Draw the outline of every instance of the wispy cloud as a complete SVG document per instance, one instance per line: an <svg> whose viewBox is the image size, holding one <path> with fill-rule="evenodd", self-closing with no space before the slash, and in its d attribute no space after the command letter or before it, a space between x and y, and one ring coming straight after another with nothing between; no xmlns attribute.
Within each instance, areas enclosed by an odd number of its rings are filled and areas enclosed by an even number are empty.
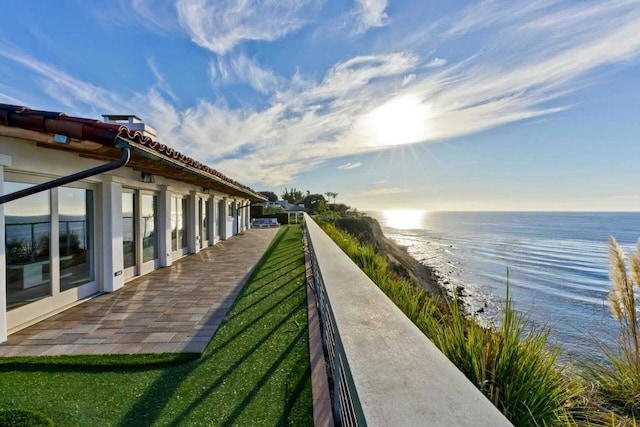
<svg viewBox="0 0 640 427"><path fill-rule="evenodd" d="M399 187L393 187L389 188L384 188L374 189L362 191L355 196L358 197L367 197L378 196L398 194L407 193L411 192L411 190L398 188Z"/></svg>
<svg viewBox="0 0 640 427"><path fill-rule="evenodd" d="M176 6L180 23L182 27L190 36L194 43L217 54L222 55L230 51L239 44L248 41L273 41L301 28L308 20L309 15L316 3L314 0L266 0L259 2L244 0L228 2L205 0L179 0Z"/></svg>
<svg viewBox="0 0 640 427"><path fill-rule="evenodd" d="M436 57L427 63L425 67L428 68L435 68L443 66L448 62L444 59Z"/></svg>
<svg viewBox="0 0 640 427"><path fill-rule="evenodd" d="M522 53L520 46L503 42L500 56L480 55L449 65L407 52L356 57L335 65L318 84L296 75L287 91L275 93L268 108L247 115L253 121L261 123L268 131L260 135L246 135L246 130L241 132L243 160L225 159L220 163L230 169L244 162L254 163L262 178L273 183L284 182L300 171L330 158L384 148L372 146L357 129L372 110L396 98L411 95L430 108L422 141L435 141L476 132L505 123L542 116L566 109L566 105L549 103L585 85L584 77L599 66L626 60L640 53L640 13L612 6L620 16L607 9L608 20L598 22L599 11L592 11L593 19L578 24L586 30L575 29L562 44L548 44L544 35L556 32L553 21L565 28L564 21L574 10L557 8L553 20L545 13L545 26L525 26L513 35L515 39L528 38L535 32L532 43L541 41ZM529 14L517 13L523 24L541 22L542 16L536 13L540 8L528 8ZM229 112L244 124L242 114ZM429 69L428 64L441 66ZM476 28L468 25L466 31ZM420 71L422 65L429 71ZM592 5L599 10L604 6ZM257 154L268 152L268 156Z"/></svg>
<svg viewBox="0 0 640 427"><path fill-rule="evenodd" d="M147 57L147 64L154 75L157 82L156 87L161 90L169 96L175 101L179 100L174 93L172 89L158 69L156 65L153 57Z"/></svg>
<svg viewBox="0 0 640 427"><path fill-rule="evenodd" d="M249 58L244 54L240 53L238 54L231 54L219 57L217 61L213 61L210 65L212 71L211 74L214 80L220 79L225 83L245 83L252 87L259 92L266 94L273 91L278 84L279 80L272 71L262 67L253 58Z"/></svg>
<svg viewBox="0 0 640 427"><path fill-rule="evenodd" d="M356 34L361 34L374 27L381 27L387 25L389 21L388 16L385 12L388 4L388 0L355 0L356 5L351 14L355 21L355 27L353 32Z"/></svg>
<svg viewBox="0 0 640 427"><path fill-rule="evenodd" d="M115 93L98 86L74 77L64 71L40 61L12 46L0 43L0 55L22 66L34 75L41 88L49 97L70 108L75 112L82 111L89 111L88 106L94 115L103 113L107 111L116 111L123 107L127 104Z"/></svg>
<svg viewBox="0 0 640 427"><path fill-rule="evenodd" d="M174 0L131 0L129 9L129 3L121 6L121 9L127 11L132 10L135 15L139 18L139 22L143 25L157 33L164 34L164 33L176 31L180 29L177 18Z"/></svg>
<svg viewBox="0 0 640 427"><path fill-rule="evenodd" d="M252 8L248 1L228 2L185 1L178 2L179 22L196 43L217 54L210 67L211 77L227 83L238 82L247 83L264 95L259 107L231 107L222 99L200 101L186 109L178 109L168 86L152 60L147 63L156 76L157 83L133 96L121 88L109 90L74 77L65 72L0 44L0 54L33 73L37 85L52 98L75 111L103 112L134 108L159 130L161 140L241 181L273 186L289 182L298 174L331 159L387 148L370 143L370 135L363 131L373 127L369 117L382 106L395 105L394 100L411 98L413 104L424 109L422 132L416 141L431 142L473 133L503 124L525 119L539 120L543 116L568 108L562 97L593 82L595 73L604 65L622 63L640 55L640 2L636 0L580 3L569 7L559 1L486 1L444 19L419 33L412 34L413 40L439 40L456 38L482 30L488 43L464 59L441 59L418 44L411 51L389 43L382 54L353 56L336 63L323 74L312 76L299 72L289 79L277 74L234 48L250 40L272 41L299 29L309 19L302 11L314 6L315 2L265 1ZM391 194L405 191L395 187L376 189ZM393 130L393 123L381 123Z"/></svg>
<svg viewBox="0 0 640 427"><path fill-rule="evenodd" d="M337 169L347 170L352 169L358 168L362 166L362 163L360 162L353 163L349 162L349 163L344 164L337 167Z"/></svg>
<svg viewBox="0 0 640 427"><path fill-rule="evenodd" d="M0 102L13 104L16 105L22 105L25 103L24 102L12 96L6 94L2 92L0 92ZM0 89L4 90L3 87L5 85L0 85Z"/></svg>

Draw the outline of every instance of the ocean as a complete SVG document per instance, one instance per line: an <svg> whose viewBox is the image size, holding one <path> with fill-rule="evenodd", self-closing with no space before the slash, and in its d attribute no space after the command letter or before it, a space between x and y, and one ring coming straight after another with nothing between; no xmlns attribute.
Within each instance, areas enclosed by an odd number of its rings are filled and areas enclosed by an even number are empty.
<svg viewBox="0 0 640 427"><path fill-rule="evenodd" d="M386 211L367 213L379 221L385 234L407 248L409 253L424 264L433 268L443 284L453 290L461 286L467 308L486 324L498 324L505 301L508 269L510 292L516 312L525 314L536 327L547 326L551 328L550 342L561 346L560 361L602 359L602 348L614 346L618 335L618 323L611 317L607 297L610 287L608 253L608 239L612 235L625 250L635 249L640 233L640 213L462 212Z"/></svg>

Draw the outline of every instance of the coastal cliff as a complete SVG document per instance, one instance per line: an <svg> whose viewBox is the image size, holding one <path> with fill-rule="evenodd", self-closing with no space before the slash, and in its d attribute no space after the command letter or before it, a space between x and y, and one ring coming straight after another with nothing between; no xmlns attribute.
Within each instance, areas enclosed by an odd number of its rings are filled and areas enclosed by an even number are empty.
<svg viewBox="0 0 640 427"><path fill-rule="evenodd" d="M444 295L443 289L439 284L436 278L435 272L415 259L407 252L407 248L399 245L395 242L384 235L380 225L375 218L364 216L358 217L347 217L335 220L335 226L339 229L348 233L359 239L361 243L374 246L377 252L383 256L387 260L390 270L399 276L409 280L422 287L430 296L435 297Z"/></svg>

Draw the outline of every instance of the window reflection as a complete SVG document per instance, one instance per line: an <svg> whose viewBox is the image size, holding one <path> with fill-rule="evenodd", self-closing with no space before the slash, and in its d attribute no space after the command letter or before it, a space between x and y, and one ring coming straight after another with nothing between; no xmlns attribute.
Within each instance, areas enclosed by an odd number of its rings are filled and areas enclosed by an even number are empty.
<svg viewBox="0 0 640 427"><path fill-rule="evenodd" d="M136 262L135 231L135 222L134 209L135 195L132 193L122 192L122 212L123 234L123 244L124 268L135 266Z"/></svg>
<svg viewBox="0 0 640 427"><path fill-rule="evenodd" d="M5 212L5 235L7 308L12 309L42 298L51 295L50 240L51 221L49 197L49 192L42 192L4 204ZM4 182L4 190L6 194L30 187L32 184L12 182Z"/></svg>
<svg viewBox="0 0 640 427"><path fill-rule="evenodd" d="M61 187L58 191L59 227L60 283L60 290L64 291L76 287L94 280L93 263L93 238L92 234L93 200L93 194L91 190Z"/></svg>
<svg viewBox="0 0 640 427"><path fill-rule="evenodd" d="M143 194L141 197L141 212L142 220L141 225L142 229L143 249L143 262L146 262L154 260L158 258L157 238L156 220L157 198L155 195Z"/></svg>
<svg viewBox="0 0 640 427"><path fill-rule="evenodd" d="M187 246L186 242L187 238L184 228L186 223L187 205L187 199L176 197L172 197L171 204L171 224L172 230L171 234L172 238L172 250L176 251Z"/></svg>
<svg viewBox="0 0 640 427"><path fill-rule="evenodd" d="M205 240L211 240L210 234L208 228L208 220L211 216L211 205L208 200L203 200L204 208L204 216L202 220L202 229L203 227L202 235Z"/></svg>

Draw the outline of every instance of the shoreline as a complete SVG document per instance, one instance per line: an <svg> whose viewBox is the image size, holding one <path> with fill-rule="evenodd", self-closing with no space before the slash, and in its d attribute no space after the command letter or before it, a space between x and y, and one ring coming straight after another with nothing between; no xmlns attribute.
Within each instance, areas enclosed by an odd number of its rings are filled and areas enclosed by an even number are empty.
<svg viewBox="0 0 640 427"><path fill-rule="evenodd" d="M369 229L358 228L348 225L343 228L358 237L364 242L374 245L389 262L402 264L411 272L410 279L425 290L429 295L436 298L440 297L451 302L455 299L459 308L467 316L472 317L486 325L488 318L482 320L478 316L486 315L487 301L475 305L467 299L471 296L464 284L453 283L448 276L437 268L422 261L409 253L409 246L404 246L385 234L379 221L376 217L366 214L358 219L370 222Z"/></svg>
<svg viewBox="0 0 640 427"><path fill-rule="evenodd" d="M451 297L448 290L438 272L432 267L421 262L408 253L408 247L400 245L395 241L385 235L377 219L370 216L363 216L355 220L347 218L336 221L336 226L348 232L357 237L363 242L373 245L387 260L393 268L398 269L397 274L410 279L425 290L431 297Z"/></svg>

